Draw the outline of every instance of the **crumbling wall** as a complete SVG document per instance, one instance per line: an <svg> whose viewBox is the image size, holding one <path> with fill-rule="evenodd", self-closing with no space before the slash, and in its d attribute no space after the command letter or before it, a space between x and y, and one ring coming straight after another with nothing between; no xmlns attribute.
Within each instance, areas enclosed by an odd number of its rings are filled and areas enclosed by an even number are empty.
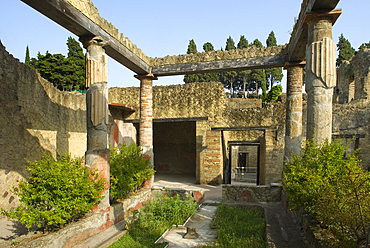
<svg viewBox="0 0 370 248"><path fill-rule="evenodd" d="M369 95L370 91L370 49L366 48L358 51L358 53L349 61L344 61L337 70L337 85L335 89L333 99L334 103L340 103L342 104L350 102L354 100L365 99L370 99Z"/></svg>
<svg viewBox="0 0 370 248"><path fill-rule="evenodd" d="M6 51L4 46L0 43L0 195L0 207L7 209L13 208L18 204L18 200L11 190L18 180L27 177L28 173L26 169L27 161L34 161L41 158L43 152L50 153L55 157L57 148L62 154L65 150L75 156L83 156L86 149L86 111L85 96L79 93L72 93L62 92L55 88L52 84L41 78L37 72L25 64L21 63Z"/></svg>

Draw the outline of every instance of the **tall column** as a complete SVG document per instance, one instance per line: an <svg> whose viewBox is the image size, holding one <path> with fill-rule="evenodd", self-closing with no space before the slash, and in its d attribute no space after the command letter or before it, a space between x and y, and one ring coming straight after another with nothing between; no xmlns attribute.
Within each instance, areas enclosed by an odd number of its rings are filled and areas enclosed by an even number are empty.
<svg viewBox="0 0 370 248"><path fill-rule="evenodd" d="M302 95L303 73L303 68L305 65L305 61L300 63L286 63L283 68L287 70L287 89L286 112L286 123L285 146L285 158L289 161L293 155L297 155L300 153L302 136Z"/></svg>
<svg viewBox="0 0 370 248"><path fill-rule="evenodd" d="M333 89L336 85L335 45L332 39L332 24L339 15L330 13L308 13L305 19L305 23L308 29L308 42L306 48L306 59L307 63L306 68L306 86L305 86L308 97L307 102L307 139L314 139L317 145L322 144L327 139L331 142L332 128L332 107Z"/></svg>
<svg viewBox="0 0 370 248"><path fill-rule="evenodd" d="M152 121L153 117L152 98L152 80L158 80L152 73L145 75L136 75L135 77L140 80L140 118L139 139L139 143L143 150L143 154L150 159L152 165L154 164L153 143L153 126ZM153 177L150 183L149 181L145 187L150 187L153 180Z"/></svg>
<svg viewBox="0 0 370 248"><path fill-rule="evenodd" d="M91 39L80 38L87 50L86 57L86 76L85 85L88 89L86 94L87 122L87 150L85 154L86 158L86 165L90 167L93 170L97 170L99 174L99 178L105 178L105 186L103 194L105 196L102 201L98 204L98 210L106 210L109 206L109 194L110 172L110 153L107 144L108 105L108 94L107 83L108 79L107 72L107 56L105 53L104 45L107 43L100 37L95 37Z"/></svg>

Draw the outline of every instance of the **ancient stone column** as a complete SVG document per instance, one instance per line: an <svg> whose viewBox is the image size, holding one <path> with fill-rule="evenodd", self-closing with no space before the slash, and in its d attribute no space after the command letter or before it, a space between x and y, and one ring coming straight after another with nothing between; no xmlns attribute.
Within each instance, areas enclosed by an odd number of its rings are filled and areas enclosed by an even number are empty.
<svg viewBox="0 0 370 248"><path fill-rule="evenodd" d="M80 39L87 50L86 59L86 88L88 88L86 95L87 129L87 150L85 154L86 158L86 165L99 173L99 178L105 178L104 198L98 205L98 210L106 210L109 206L110 159L110 153L107 144L108 105L108 94L107 83L108 79L107 72L107 56L104 49L105 41L100 37L95 37L91 39Z"/></svg>
<svg viewBox="0 0 370 248"><path fill-rule="evenodd" d="M152 73L145 75L136 75L135 77L140 80L140 117L139 140L139 144L143 150L143 154L149 158L152 166L154 164L153 155L154 157L153 150L153 126L152 121L153 117L152 100L152 80L158 80ZM153 177L150 183L149 181L144 187L150 187L153 180Z"/></svg>
<svg viewBox="0 0 370 248"><path fill-rule="evenodd" d="M332 107L333 89L336 85L335 45L332 39L332 24L337 17L330 14L317 13L308 13L304 22L308 29L308 42L306 48L306 84L305 86L307 94L307 139L314 139L317 145L321 144L327 139L331 142L332 128Z"/></svg>
<svg viewBox="0 0 370 248"><path fill-rule="evenodd" d="M286 123L285 146L285 158L288 162L294 154L298 155L300 152L302 136L302 95L303 73L304 62L299 63L286 63L283 68L287 70L287 88L286 111Z"/></svg>

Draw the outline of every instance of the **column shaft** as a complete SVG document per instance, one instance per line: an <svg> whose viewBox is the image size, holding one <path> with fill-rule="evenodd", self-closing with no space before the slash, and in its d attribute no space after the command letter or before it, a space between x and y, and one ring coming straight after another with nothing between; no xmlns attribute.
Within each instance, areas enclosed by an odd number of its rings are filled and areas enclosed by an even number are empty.
<svg viewBox="0 0 370 248"><path fill-rule="evenodd" d="M86 165L99 173L99 178L104 178L105 180L104 197L95 210L105 210L110 207L109 200L110 172L110 152L107 145L108 104L107 73L107 56L104 49L105 41L100 37L95 37L91 39L80 39L87 50L86 59L86 74L85 85L88 89L86 94L87 130L87 150L85 154L86 160Z"/></svg>
<svg viewBox="0 0 370 248"><path fill-rule="evenodd" d="M140 118L139 139L139 143L143 150L143 154L149 158L152 166L154 165L153 142L153 125L152 121L153 117L153 111L152 104L153 100L152 95L152 80L158 80L153 74L143 75L144 76L138 75L134 77L140 80ZM152 180L146 183L144 187L150 187L153 180L153 177Z"/></svg>
<svg viewBox="0 0 370 248"><path fill-rule="evenodd" d="M287 89L286 112L286 123L285 146L285 158L289 161L294 154L297 155L300 153L302 136L302 92L303 76L303 72L304 62L299 64L290 64L285 66L284 69L287 69Z"/></svg>
<svg viewBox="0 0 370 248"><path fill-rule="evenodd" d="M332 132L332 105L333 89L336 84L335 50L335 45L332 39L332 18L328 15L326 16L322 14L318 16L312 15L311 19L307 20L308 30L308 42L306 50L306 59L307 63L306 68L306 91L308 95L307 104L307 139L314 139L317 145L322 144L327 139L330 143Z"/></svg>

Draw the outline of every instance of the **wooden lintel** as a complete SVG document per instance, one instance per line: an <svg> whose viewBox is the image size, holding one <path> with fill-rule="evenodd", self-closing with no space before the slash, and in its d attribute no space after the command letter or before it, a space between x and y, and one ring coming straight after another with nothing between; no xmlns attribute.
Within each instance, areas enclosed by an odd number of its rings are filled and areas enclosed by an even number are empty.
<svg viewBox="0 0 370 248"><path fill-rule="evenodd" d="M20 0L57 23L76 35L80 37L97 36L101 36L107 43L105 50L108 56L109 56L129 69L140 75L149 73L151 67L117 40L110 35L104 30L88 18L65 0Z"/></svg>
<svg viewBox="0 0 370 248"><path fill-rule="evenodd" d="M322 11L329 12L335 8L340 0L306 0L308 1L305 9L301 9L300 19L297 20L297 23L294 28L298 30L293 30L293 35L290 40L288 56L289 56L289 61L301 61L305 60L306 54L305 54L308 35L307 27L303 26L306 15L311 12Z"/></svg>
<svg viewBox="0 0 370 248"><path fill-rule="evenodd" d="M250 127L212 127L211 130L214 131L246 131L253 130L258 131L271 130L275 130L278 128L275 126L252 126Z"/></svg>
<svg viewBox="0 0 370 248"><path fill-rule="evenodd" d="M288 55L277 55L275 56L263 57L249 58L229 60L224 60L207 62L193 63L171 65L155 66L152 67L152 73L157 76L181 75L188 74L204 73L225 71L244 70L257 69L279 67L283 67L288 60Z"/></svg>
<svg viewBox="0 0 370 248"><path fill-rule="evenodd" d="M201 121L207 121L208 119L208 117L186 117L184 118L158 118L151 120L154 122L152 123L175 122L189 122L194 121L192 122ZM140 121L140 119L126 119L125 122L130 123L139 123Z"/></svg>

